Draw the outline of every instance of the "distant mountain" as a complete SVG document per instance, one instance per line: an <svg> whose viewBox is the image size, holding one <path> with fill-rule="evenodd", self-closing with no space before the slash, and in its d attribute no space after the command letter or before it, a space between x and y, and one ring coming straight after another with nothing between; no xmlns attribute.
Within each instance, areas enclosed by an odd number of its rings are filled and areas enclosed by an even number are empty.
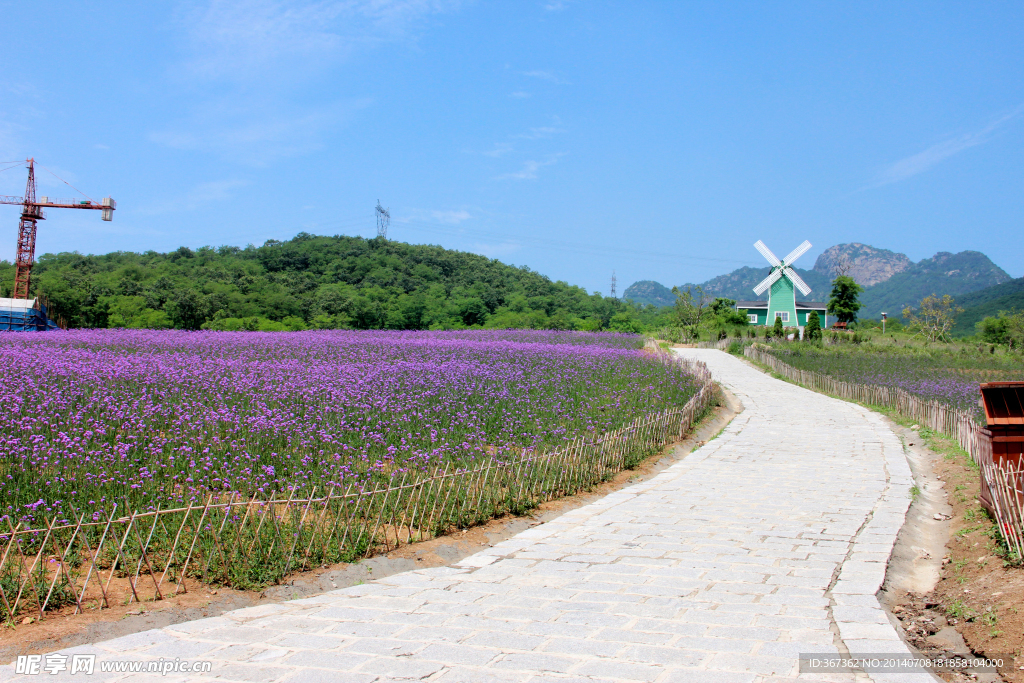
<svg viewBox="0 0 1024 683"><path fill-rule="evenodd" d="M623 298L628 299L643 305L651 304L661 307L674 305L675 297L670 289L659 283L654 281L645 280L636 282L629 286L623 294Z"/></svg>
<svg viewBox="0 0 1024 683"><path fill-rule="evenodd" d="M878 318L883 311L892 316L898 316L906 306L916 307L923 297L933 294L940 296L948 294L957 299L957 304L962 305L960 299L970 293L985 289L1008 281L1012 278L980 251L964 251L957 254L940 252L930 259L925 259L898 273L886 280L866 289L860 298L863 307L858 317L863 318Z"/></svg>
<svg viewBox="0 0 1024 683"><path fill-rule="evenodd" d="M964 307L967 295L1010 282L1011 277L981 252L966 251L955 254L941 251L931 258L914 263L904 254L856 243L847 243L828 248L817 260L813 270L795 269L813 291L805 297L798 295L799 300L827 302L831 291L831 282L836 265L844 262L854 280L866 287L860 298L863 305L859 318L878 318L883 311L892 316L899 316L906 306L916 306L925 296L950 294ZM762 268L744 267L706 281L701 285L708 294L739 300L756 299L753 289L771 270L766 266ZM634 287L644 286L636 291L646 298L632 297L636 300L664 305L645 293L656 291L669 292L668 288L656 282L641 281L627 289L627 298ZM990 301L986 299L970 305L979 305ZM991 296L994 300L1010 292Z"/></svg>
<svg viewBox="0 0 1024 683"><path fill-rule="evenodd" d="M847 243L831 247L822 253L815 262L814 270L830 280L846 265L846 273L862 286L868 287L887 280L894 275L906 271L913 265L911 260L904 254L883 249L879 249L859 243Z"/></svg>
<svg viewBox="0 0 1024 683"><path fill-rule="evenodd" d="M1003 300L1014 301L1024 296L1024 278L1016 278L987 288L970 293L957 300L957 303L965 308L974 308L999 302ZM1024 306L1018 306L1018 310L1024 310Z"/></svg>
<svg viewBox="0 0 1024 683"><path fill-rule="evenodd" d="M704 291L714 296L724 297L736 300L752 300L760 298L752 291L754 287L767 277L770 271L770 267L766 266L762 268L743 267L728 274L716 277L702 283ZM831 288L829 278L814 271L795 268L796 272L813 291L806 297L798 293L797 300L818 301L826 301Z"/></svg>
<svg viewBox="0 0 1024 683"><path fill-rule="evenodd" d="M973 292L956 300L957 305L962 306L965 310L957 319L957 323L953 333L956 336L967 336L975 333L975 324L984 318L990 316L997 316L1000 311L1024 311L1024 278L1017 278L997 285Z"/></svg>
<svg viewBox="0 0 1024 683"><path fill-rule="evenodd" d="M706 294L716 297L724 297L739 301L756 299L757 295L753 292L753 288L769 274L770 267L759 268L744 267L725 275L719 276L700 284ZM639 281L628 287L623 296L639 303L653 303L659 306L672 305L676 300L670 289L655 281ZM814 271L795 268L797 272L813 291L805 298L798 295L798 300L826 301L831 288L830 280ZM681 289L696 286L692 283L680 285Z"/></svg>

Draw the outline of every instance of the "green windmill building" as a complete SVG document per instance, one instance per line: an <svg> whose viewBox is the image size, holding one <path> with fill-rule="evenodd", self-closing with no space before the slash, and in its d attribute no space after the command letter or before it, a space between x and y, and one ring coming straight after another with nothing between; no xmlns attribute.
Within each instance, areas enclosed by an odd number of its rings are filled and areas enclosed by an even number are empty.
<svg viewBox="0 0 1024 683"><path fill-rule="evenodd" d="M772 268L768 276L754 288L755 294L761 296L768 292L767 300L737 302L736 308L747 312L749 323L753 325L775 325L775 318L781 318L784 326L803 328L806 324L808 315L813 311L817 311L823 328L828 326L827 311L827 304L819 302L798 301L796 297L798 290L804 297L810 293L811 289L793 269L791 265L813 245L806 240L783 259L778 259L759 239L754 246L770 262Z"/></svg>

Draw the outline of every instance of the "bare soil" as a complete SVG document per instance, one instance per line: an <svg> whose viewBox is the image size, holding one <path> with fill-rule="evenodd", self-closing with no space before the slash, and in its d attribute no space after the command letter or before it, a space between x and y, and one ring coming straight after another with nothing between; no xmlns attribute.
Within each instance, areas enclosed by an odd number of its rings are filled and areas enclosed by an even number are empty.
<svg viewBox="0 0 1024 683"><path fill-rule="evenodd" d="M968 455L950 439L920 429L918 440L924 442L935 455L933 469L948 503L949 539L941 560L941 571L933 589L924 592L908 591L890 595L892 612L904 629L908 642L925 654L968 654L1009 657L999 672L1001 679L1010 683L1024 683L1024 566L1009 561L995 524L979 504L980 477ZM957 674L939 674L946 680L986 680L982 675L972 678Z"/></svg>
<svg viewBox="0 0 1024 683"><path fill-rule="evenodd" d="M720 396L724 398L684 440L670 445L635 468L621 472L612 479L585 492L544 503L525 516L507 516L445 536L403 546L391 552L351 564L337 564L290 576L283 582L260 591L241 591L228 588L205 588L155 601L114 606L102 610L92 608L74 616L72 607L48 613L45 620L26 620L0 628L0 663L9 663L19 655L41 653L109 639L196 619L216 616L235 609L306 597L415 569L451 565L483 549L634 483L650 479L717 435L741 409L741 403L730 393L722 389Z"/></svg>

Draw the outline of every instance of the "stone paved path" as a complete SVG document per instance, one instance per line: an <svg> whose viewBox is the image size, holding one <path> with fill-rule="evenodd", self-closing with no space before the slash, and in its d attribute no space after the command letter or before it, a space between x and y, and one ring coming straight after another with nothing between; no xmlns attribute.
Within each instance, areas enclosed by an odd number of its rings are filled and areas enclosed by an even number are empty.
<svg viewBox="0 0 1024 683"><path fill-rule="evenodd" d="M874 596L884 577L886 563L909 504L912 479L900 442L875 413L772 379L717 350L684 352L707 362L717 377L741 399L745 409L720 436L654 478L622 490L501 543L452 567L414 571L307 599L250 608L61 652L98 654L98 662L119 659L211 660L214 672L203 676L102 674L66 676L69 680L140 680L327 681L360 682L419 679L449 683L464 681L704 681L719 683L795 680L799 652L907 652ZM57 680L62 676L15 676L12 667L1 668L0 680ZM800 680L855 680L852 675L803 675ZM935 680L925 674L904 674L875 680Z"/></svg>

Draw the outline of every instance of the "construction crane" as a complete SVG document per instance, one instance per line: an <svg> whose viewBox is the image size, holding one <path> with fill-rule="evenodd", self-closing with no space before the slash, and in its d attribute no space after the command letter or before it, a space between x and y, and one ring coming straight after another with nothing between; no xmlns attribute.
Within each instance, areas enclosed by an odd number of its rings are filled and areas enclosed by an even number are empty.
<svg viewBox="0 0 1024 683"><path fill-rule="evenodd" d="M12 299L29 299L31 270L34 260L37 221L47 218L42 208L96 209L100 210L102 220L110 222L117 203L111 198L107 197L98 202L92 200L54 199L44 196L37 200L34 159L27 159L28 178L24 197L0 195L0 204L22 205L22 211L19 226L16 260L16 273Z"/></svg>

